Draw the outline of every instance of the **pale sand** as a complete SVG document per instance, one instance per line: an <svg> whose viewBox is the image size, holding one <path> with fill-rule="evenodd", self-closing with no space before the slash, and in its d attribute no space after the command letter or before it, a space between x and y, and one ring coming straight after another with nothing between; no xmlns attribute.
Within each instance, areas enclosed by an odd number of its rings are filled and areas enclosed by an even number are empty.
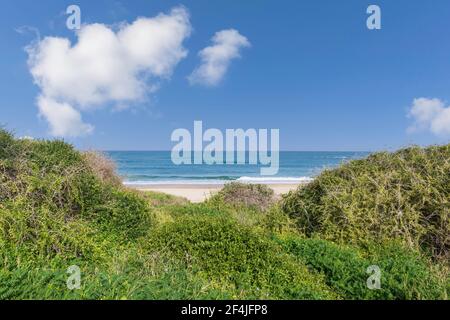
<svg viewBox="0 0 450 320"><path fill-rule="evenodd" d="M175 184L171 185L164 185L140 186L134 185L128 186L142 191L150 191L166 193L171 195L178 196L186 198L190 201L196 203L202 202L215 193L222 189L223 185L209 185L205 184L183 185L178 185ZM301 184L266 184L271 188L272 188L277 195L283 194L295 189Z"/></svg>

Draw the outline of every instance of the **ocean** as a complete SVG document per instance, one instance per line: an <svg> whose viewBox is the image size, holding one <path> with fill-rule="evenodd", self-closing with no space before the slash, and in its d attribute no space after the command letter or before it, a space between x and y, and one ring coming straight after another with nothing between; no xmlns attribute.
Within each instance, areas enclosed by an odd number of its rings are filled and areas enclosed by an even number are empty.
<svg viewBox="0 0 450 320"><path fill-rule="evenodd" d="M311 180L326 168L333 168L346 161L366 157L369 152L280 152L279 173L274 176L260 176L261 165L252 165L248 164L242 165L222 165L176 165L171 162L171 151L107 151L107 155L116 162L119 173L123 179L124 184L131 185L189 184L221 184L232 181L236 181L252 183L276 183L282 184L297 183Z"/></svg>

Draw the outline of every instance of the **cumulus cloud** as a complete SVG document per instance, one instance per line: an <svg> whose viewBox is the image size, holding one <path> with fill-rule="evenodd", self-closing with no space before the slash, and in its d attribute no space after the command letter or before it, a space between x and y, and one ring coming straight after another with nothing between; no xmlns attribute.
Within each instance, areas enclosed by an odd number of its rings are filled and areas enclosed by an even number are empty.
<svg viewBox="0 0 450 320"><path fill-rule="evenodd" d="M250 43L247 38L242 35L235 29L230 29L217 32L212 39L213 45L205 48L198 53L201 59L201 65L193 71L193 72L188 78L190 84L199 84L209 86L214 86L220 83L227 71L232 60L240 57L240 52L241 48L249 47Z"/></svg>
<svg viewBox="0 0 450 320"><path fill-rule="evenodd" d="M187 10L181 6L173 9L167 14L160 14L151 18L141 17L130 24L124 23L116 30L103 24L86 24L77 33L77 41L73 46L68 38L47 37L34 43L27 47L29 68L35 82L42 89L37 101L40 113L49 123L52 134L56 136L78 136L91 133L95 127L82 121L82 113L107 104L121 110L128 105L146 98L147 94L157 89L160 80L169 78L179 61L188 55L183 45L184 40L190 35L191 27Z"/></svg>
<svg viewBox="0 0 450 320"><path fill-rule="evenodd" d="M432 99L426 98L417 98L419 99L414 99L413 104L409 112L409 117L413 119L414 123L408 129L409 132L422 131L426 130L438 136L446 136L450 135L450 106L446 107L444 102L436 98Z"/></svg>
<svg viewBox="0 0 450 320"><path fill-rule="evenodd" d="M92 133L94 127L89 124L85 124L82 120L81 113L67 103L62 103L54 101L52 98L47 98L43 96L40 96L37 103L39 107L41 115L45 117L51 126L51 134L55 136L78 136Z"/></svg>

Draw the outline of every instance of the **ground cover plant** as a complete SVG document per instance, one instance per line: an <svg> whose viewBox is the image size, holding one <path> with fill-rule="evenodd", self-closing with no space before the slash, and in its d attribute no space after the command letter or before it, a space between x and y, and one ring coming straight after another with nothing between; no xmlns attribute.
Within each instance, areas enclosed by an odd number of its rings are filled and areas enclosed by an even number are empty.
<svg viewBox="0 0 450 320"><path fill-rule="evenodd" d="M203 204L193 204L185 199L152 192L143 193L125 188L116 174L112 162L99 153L78 151L63 141L39 141L18 139L5 130L0 130L0 299L447 299L448 282L449 208L449 146L405 149L393 154L379 153L325 172L313 182L279 200L268 187L232 183ZM373 291L366 286L369 265L377 265L381 270L381 288ZM78 266L81 271L80 288L71 290L67 286L69 266Z"/></svg>

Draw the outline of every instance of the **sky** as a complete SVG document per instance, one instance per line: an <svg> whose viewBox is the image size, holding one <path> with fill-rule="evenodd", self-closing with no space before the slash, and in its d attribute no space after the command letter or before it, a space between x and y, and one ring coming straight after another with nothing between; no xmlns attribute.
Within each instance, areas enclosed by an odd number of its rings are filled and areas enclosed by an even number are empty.
<svg viewBox="0 0 450 320"><path fill-rule="evenodd" d="M3 0L0 13L0 123L20 137L61 138L82 149L121 150L170 150L174 144L169 137L176 128L193 129L194 120L202 120L205 128L233 129L280 129L280 150L323 151L370 151L399 148L413 144L426 145L448 143L450 138L450 2L446 0L346 1L324 0L247 0L206 0L180 1L133 0L59 1ZM381 10L381 30L369 30L366 25L368 5L378 5ZM76 4L81 10L81 30L68 30L66 7Z"/></svg>

